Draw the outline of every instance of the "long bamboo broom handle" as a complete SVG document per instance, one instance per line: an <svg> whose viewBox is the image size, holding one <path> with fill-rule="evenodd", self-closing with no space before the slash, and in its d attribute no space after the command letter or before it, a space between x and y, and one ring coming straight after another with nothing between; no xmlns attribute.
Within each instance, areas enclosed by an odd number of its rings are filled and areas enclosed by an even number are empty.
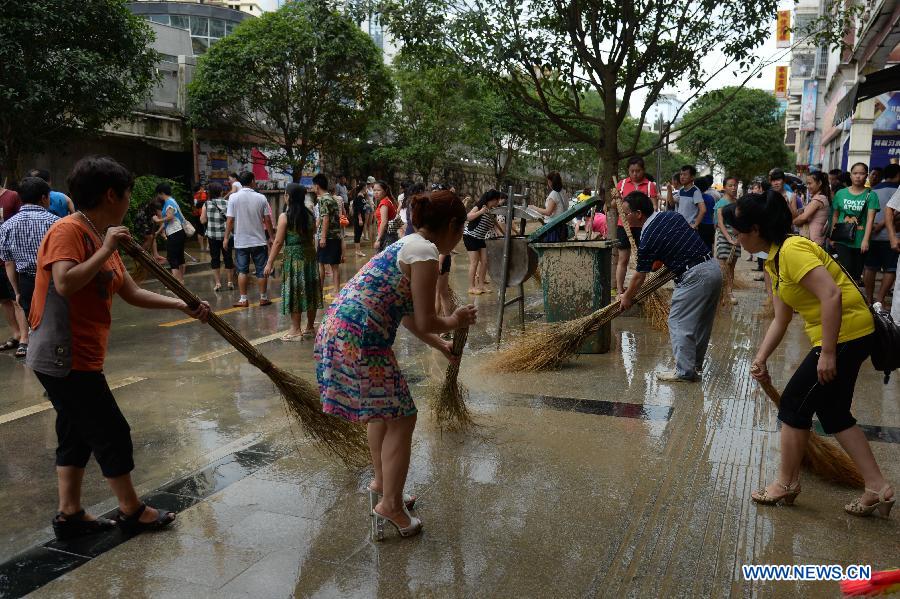
<svg viewBox="0 0 900 599"><path fill-rule="evenodd" d="M200 298L181 283L172 274L149 255L137 242L130 238L119 243L126 252L146 268L192 310L197 308L202 302ZM275 365L251 345L241 334L214 312L210 311L207 323L227 340L255 366L265 373Z"/></svg>
<svg viewBox="0 0 900 599"><path fill-rule="evenodd" d="M670 271L665 267L661 267L644 283L639 291L635 295L634 302L637 303L647 298L668 282L675 278L675 274ZM592 321L586 325L586 331L595 332L599 330L605 323L610 321L620 315L625 311L619 302L597 310L589 317L593 317Z"/></svg>
<svg viewBox="0 0 900 599"><path fill-rule="evenodd" d="M623 199L616 185L615 177L612 177L612 184L611 193L617 209L619 218L621 220L624 206ZM631 231L631 227L623 220L623 227L626 231L626 235L632 248L637 248ZM631 253L629 263L629 267L634 268L636 264L637 251Z"/></svg>

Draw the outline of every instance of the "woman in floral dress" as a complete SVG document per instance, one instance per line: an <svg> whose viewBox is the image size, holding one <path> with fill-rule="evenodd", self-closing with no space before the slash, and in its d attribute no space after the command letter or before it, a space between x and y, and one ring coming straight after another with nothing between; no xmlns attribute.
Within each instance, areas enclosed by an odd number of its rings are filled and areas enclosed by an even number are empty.
<svg viewBox="0 0 900 599"><path fill-rule="evenodd" d="M439 338L438 334L475 323L476 309L472 305L459 308L451 316L443 317L436 313L434 301L439 268L439 253L449 254L461 239L467 211L454 192L439 190L412 198L412 221L417 233L405 236L371 259L345 287L326 313L316 339L315 354L318 381L325 411L350 421L367 423L369 443L375 474L369 489L374 497L381 496L371 513L377 523L390 522L403 537L416 535L421 529L421 521L409 515L404 500L403 492L408 470L417 410L392 349L398 327L401 323L417 337L452 360L451 343Z"/></svg>
<svg viewBox="0 0 900 599"><path fill-rule="evenodd" d="M291 183L287 187L288 210L280 215L277 224L276 236L264 272L265 277L269 277L274 269L274 262L284 247L281 290L282 299L281 308L282 314L290 315L292 325L289 331L282 337L282 341L297 341L312 336L317 309L322 308L323 303L322 290L319 278L315 244L315 218L305 204L307 189L303 186ZM301 318L304 311L307 316L307 325L305 330L301 330Z"/></svg>

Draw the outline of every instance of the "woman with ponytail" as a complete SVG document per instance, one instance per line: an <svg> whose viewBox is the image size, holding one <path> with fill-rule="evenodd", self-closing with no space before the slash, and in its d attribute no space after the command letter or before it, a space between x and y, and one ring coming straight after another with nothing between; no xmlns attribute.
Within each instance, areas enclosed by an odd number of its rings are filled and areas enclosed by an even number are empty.
<svg viewBox="0 0 900 599"><path fill-rule="evenodd" d="M865 436L851 413L855 384L862 365L870 355L874 330L873 318L861 293L845 270L816 243L804 237L791 235L793 215L779 192L771 190L766 194L749 194L725 209L725 221L738 232L738 240L747 252L768 252L765 268L771 283L775 315L751 365L751 375L761 382L772 383L766 363L781 342L796 311L803 319L812 347L783 390L779 407L781 460L776 480L751 494L752 501L764 505L793 504L800 491L800 467L808 442L814 413L826 434L833 435L854 462L865 481L865 492L843 507L848 514L867 517L876 512L887 518L895 501L893 488L884 478Z"/></svg>
<svg viewBox="0 0 900 599"><path fill-rule="evenodd" d="M316 338L315 358L324 411L350 421L366 423L375 478L369 486L372 507L371 516L380 524L390 522L402 537L413 536L421 530L421 521L406 511L415 499L403 494L410 460L412 439L417 410L392 348L400 323L417 337L452 360L451 343L438 335L475 323L476 309L471 305L458 308L451 316L437 315L435 303L440 254L449 254L461 239L467 214L462 202L452 191L439 190L414 196L411 201L411 216L416 232L403 237L372 258L347 284L326 312Z"/></svg>

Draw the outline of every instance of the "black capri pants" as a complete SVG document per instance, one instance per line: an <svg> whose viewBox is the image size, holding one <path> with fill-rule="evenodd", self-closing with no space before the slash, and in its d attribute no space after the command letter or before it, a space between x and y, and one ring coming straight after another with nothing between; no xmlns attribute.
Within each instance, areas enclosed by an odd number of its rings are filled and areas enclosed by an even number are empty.
<svg viewBox="0 0 900 599"><path fill-rule="evenodd" d="M223 262L226 269L235 269L233 257L233 237L227 250L223 248L224 240L221 239L208 238L210 254L210 264L212 269L216 269L220 268Z"/></svg>
<svg viewBox="0 0 900 599"><path fill-rule="evenodd" d="M786 386L782 395L778 417L780 421L794 428L806 430L811 429L813 413L817 415L825 433L832 434L841 432L855 425L856 421L850 412L851 403L857 378L862 364L869 356L872 343L872 334L861 338L838 344L836 348L837 375L831 383L823 385L818 383L817 368L821 348L817 347L813 348L798 368Z"/></svg>
<svg viewBox="0 0 900 599"><path fill-rule="evenodd" d="M93 452L104 477L113 478L129 473L134 469L133 448L129 425L120 410L102 372L88 371L71 371L68 376L60 378L40 373L35 373L47 393L52 404L57 413L56 426L58 445L56 452L56 465L84 468Z"/></svg>
<svg viewBox="0 0 900 599"><path fill-rule="evenodd" d="M168 235L166 242L167 256L167 260L171 269L176 269L185 264L185 251L186 233L181 230Z"/></svg>
<svg viewBox="0 0 900 599"><path fill-rule="evenodd" d="M361 240L364 229L364 222L360 222L362 215L358 214L353 215L354 231L354 243L359 244Z"/></svg>

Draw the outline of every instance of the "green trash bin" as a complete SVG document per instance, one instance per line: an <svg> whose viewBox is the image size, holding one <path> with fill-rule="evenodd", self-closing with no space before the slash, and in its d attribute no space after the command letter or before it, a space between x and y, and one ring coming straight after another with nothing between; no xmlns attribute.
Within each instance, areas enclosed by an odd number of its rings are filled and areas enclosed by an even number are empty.
<svg viewBox="0 0 900 599"><path fill-rule="evenodd" d="M540 256L540 267L545 316L549 323L572 320L585 316L609 304L611 300L611 253L617 242L605 240L573 241L551 243L531 243ZM607 353L611 346L611 327L608 323L582 345L578 353Z"/></svg>

